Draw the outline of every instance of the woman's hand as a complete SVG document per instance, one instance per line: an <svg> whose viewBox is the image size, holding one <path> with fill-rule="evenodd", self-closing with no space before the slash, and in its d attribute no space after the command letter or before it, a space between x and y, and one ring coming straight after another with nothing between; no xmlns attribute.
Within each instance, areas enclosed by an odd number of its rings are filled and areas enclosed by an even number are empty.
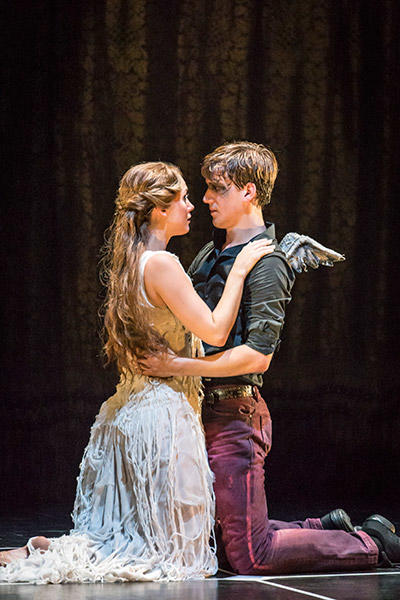
<svg viewBox="0 0 400 600"><path fill-rule="evenodd" d="M275 248L271 241L264 238L247 244L240 252L229 274L221 297L213 312L194 290L192 283L177 260L167 253L154 253L147 262L144 272L144 281L146 291L150 287L155 296L161 299L160 306L163 302L185 327L210 345L220 347L224 346L238 314L245 279L249 272L262 257L273 252ZM169 376L175 373L162 374L156 373L157 376Z"/></svg>
<svg viewBox="0 0 400 600"><path fill-rule="evenodd" d="M162 352L155 354L148 355L145 359L141 359L137 362L142 375L164 378L175 375L174 362L178 356L172 351L167 349L167 352Z"/></svg>
<svg viewBox="0 0 400 600"><path fill-rule="evenodd" d="M247 243L236 257L232 270L245 278L257 262L264 256L271 253L275 250L275 245L272 244L272 239L262 239Z"/></svg>

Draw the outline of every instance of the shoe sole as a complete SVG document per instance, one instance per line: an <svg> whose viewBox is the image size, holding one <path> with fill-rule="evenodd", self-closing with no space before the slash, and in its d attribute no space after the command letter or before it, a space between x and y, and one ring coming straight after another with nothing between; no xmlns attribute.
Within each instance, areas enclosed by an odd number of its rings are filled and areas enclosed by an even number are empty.
<svg viewBox="0 0 400 600"><path fill-rule="evenodd" d="M351 521L350 517L344 509L338 509L333 512L332 519L338 527L335 528L345 531L350 533L354 531L354 527Z"/></svg>
<svg viewBox="0 0 400 600"><path fill-rule="evenodd" d="M344 513L343 517L342 515L343 530L347 532L354 532L354 527L348 514L346 513Z"/></svg>

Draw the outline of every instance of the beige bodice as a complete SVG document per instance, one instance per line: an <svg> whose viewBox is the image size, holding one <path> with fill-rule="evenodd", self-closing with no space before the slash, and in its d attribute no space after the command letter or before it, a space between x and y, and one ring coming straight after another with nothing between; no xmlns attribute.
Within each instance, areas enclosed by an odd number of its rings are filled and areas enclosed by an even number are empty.
<svg viewBox="0 0 400 600"><path fill-rule="evenodd" d="M177 354L184 357L196 357L204 355L202 343L196 336L186 329L168 307L156 307L151 304L145 292L143 275L145 266L154 251L146 250L140 260L140 269L142 285L141 294L141 301L148 307L150 319L153 326L167 341L172 350ZM196 413L200 413L202 396L201 378L189 376L176 376L168 378L160 378L146 377L138 373L134 378L122 376L117 388L118 397L125 396L126 401L132 393L142 391L146 385L154 385L155 393L160 383L166 385L177 392L182 392L194 409ZM172 256L179 262L179 258L168 252Z"/></svg>

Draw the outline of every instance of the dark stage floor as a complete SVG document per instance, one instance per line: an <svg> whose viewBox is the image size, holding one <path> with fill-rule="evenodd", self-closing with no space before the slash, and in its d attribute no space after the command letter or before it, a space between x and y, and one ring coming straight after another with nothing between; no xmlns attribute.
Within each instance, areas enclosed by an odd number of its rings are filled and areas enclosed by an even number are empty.
<svg viewBox="0 0 400 600"><path fill-rule="evenodd" d="M224 572L219 572L216 577L201 582L171 583L88 584L78 584L37 586L21 584L13 585L0 585L0 598L28 600L115 600L142 599L151 600L155 598L162 600L240 600L244 599L259 600L300 600L304 598L327 600L400 600L400 568L360 573L336 573L316 575L303 575L264 577L254 577L232 576ZM0 546L4 548L23 544L30 535L39 534L55 537L65 533L71 526L66 508L53 508L39 511L29 516L23 515L0 518Z"/></svg>

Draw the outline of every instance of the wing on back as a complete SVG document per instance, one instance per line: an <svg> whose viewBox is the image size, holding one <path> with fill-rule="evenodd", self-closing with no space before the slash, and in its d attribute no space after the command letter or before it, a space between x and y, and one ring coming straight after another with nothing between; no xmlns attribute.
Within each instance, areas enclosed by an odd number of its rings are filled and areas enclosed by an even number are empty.
<svg viewBox="0 0 400 600"><path fill-rule="evenodd" d="M288 261L294 270L299 273L306 271L308 267L315 269L320 265L332 267L334 262L345 261L345 256L331 249L324 246L309 236L303 235L292 232L285 235L279 245L281 249L285 254Z"/></svg>

